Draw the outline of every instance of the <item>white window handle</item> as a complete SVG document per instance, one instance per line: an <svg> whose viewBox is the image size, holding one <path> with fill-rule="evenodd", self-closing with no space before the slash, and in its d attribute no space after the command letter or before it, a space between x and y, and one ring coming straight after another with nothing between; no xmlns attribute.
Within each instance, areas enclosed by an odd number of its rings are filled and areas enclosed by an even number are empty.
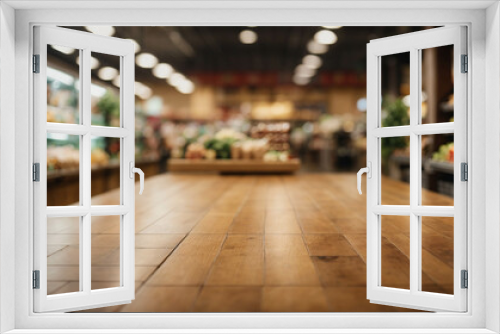
<svg viewBox="0 0 500 334"><path fill-rule="evenodd" d="M357 189L360 195L361 193L362 195L361 184L361 177L363 173L367 173L367 177L370 178L371 178L371 162L367 162L368 166L364 168L361 168L357 173Z"/></svg>
<svg viewBox="0 0 500 334"><path fill-rule="evenodd" d="M135 173L139 174L140 178L140 190L139 194L142 195L144 188L144 173L141 169L137 168L134 167L134 163L132 160L129 164L129 175L131 179L134 179L134 173Z"/></svg>

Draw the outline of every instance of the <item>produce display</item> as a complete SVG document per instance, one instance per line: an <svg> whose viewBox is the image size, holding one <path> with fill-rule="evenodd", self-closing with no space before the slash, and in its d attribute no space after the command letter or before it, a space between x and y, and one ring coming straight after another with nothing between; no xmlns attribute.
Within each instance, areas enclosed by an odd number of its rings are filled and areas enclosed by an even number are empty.
<svg viewBox="0 0 500 334"><path fill-rule="evenodd" d="M79 119L78 104L78 92L73 85L66 84L48 77L47 88L47 122L67 123L71 123L73 124L78 123Z"/></svg>
<svg viewBox="0 0 500 334"><path fill-rule="evenodd" d="M186 140L184 152L177 152L178 157L188 159L205 159L209 160L220 159L228 159L276 161L285 161L289 159L289 152L272 150L267 138L255 139L246 137L243 133L227 128L223 128L212 136L206 134Z"/></svg>
<svg viewBox="0 0 500 334"><path fill-rule="evenodd" d="M70 145L65 145L63 146L56 146L48 147L47 152L47 169L50 170L73 169L79 168L79 152L74 146Z"/></svg>
<svg viewBox="0 0 500 334"><path fill-rule="evenodd" d="M290 130L290 124L287 122L281 122L277 123L259 123L251 128L250 133L251 138L256 139L266 139L269 145L270 149L277 151L288 151L290 148L289 142L290 138L289 134Z"/></svg>
<svg viewBox="0 0 500 334"><path fill-rule="evenodd" d="M452 142L440 146L437 152L433 153L432 158L433 161L454 163L454 143Z"/></svg>
<svg viewBox="0 0 500 334"><path fill-rule="evenodd" d="M66 145L62 146L48 146L47 151L47 168L49 171L54 170L63 170L78 169L80 160L79 153L78 149L71 145ZM109 164L110 160L110 156L107 152L100 148L94 148L91 153L91 163L92 167L101 166L105 166Z"/></svg>

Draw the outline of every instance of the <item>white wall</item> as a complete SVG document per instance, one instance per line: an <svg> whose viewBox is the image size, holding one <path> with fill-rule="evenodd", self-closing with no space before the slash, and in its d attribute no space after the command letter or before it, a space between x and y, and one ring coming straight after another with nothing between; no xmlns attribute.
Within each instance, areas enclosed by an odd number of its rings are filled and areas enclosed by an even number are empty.
<svg viewBox="0 0 500 334"><path fill-rule="evenodd" d="M0 277L0 293L2 297L0 305L0 333L14 328L14 304L15 300L14 289L15 284L14 277L14 258L8 250L13 241L15 221L14 217L15 209L14 201L15 183L14 175L15 161L15 153L13 139L15 135L14 128L14 102L15 58L12 53L15 41L15 11L9 6L4 3L0 3L0 135L0 161L5 162L0 165L0 259L3 271Z"/></svg>
<svg viewBox="0 0 500 334"><path fill-rule="evenodd" d="M486 225L486 254L500 254L500 246L497 241L500 234L500 156L500 86L498 78L500 78L500 5L496 3L488 8L486 14L486 66L488 72L494 73L494 77L486 76L486 136L489 140L485 143L486 161L486 172L487 177L486 190L486 216L489 221ZM500 290L500 257L496 256L494 265L486 265L486 306L486 327L495 332L500 332L500 324L498 314L500 314L500 302L499 298Z"/></svg>

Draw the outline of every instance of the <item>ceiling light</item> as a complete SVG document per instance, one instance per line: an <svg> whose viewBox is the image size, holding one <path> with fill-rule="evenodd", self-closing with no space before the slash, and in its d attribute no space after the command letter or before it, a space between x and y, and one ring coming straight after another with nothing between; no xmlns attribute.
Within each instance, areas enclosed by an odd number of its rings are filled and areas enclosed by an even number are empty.
<svg viewBox="0 0 500 334"><path fill-rule="evenodd" d="M156 78L164 79L168 78L173 72L173 68L171 65L164 63L160 63L155 66L152 71L154 76L158 77Z"/></svg>
<svg viewBox="0 0 500 334"><path fill-rule="evenodd" d="M187 79L180 73L173 73L168 79L168 83L173 86L176 87L182 83L182 82Z"/></svg>
<svg viewBox="0 0 500 334"><path fill-rule="evenodd" d="M104 67L98 70L98 77L103 80L108 81L112 80L120 73L115 68L111 67Z"/></svg>
<svg viewBox="0 0 500 334"><path fill-rule="evenodd" d="M55 81L58 81L64 84L69 85L73 85L74 83L74 78L71 76L61 71L48 67L47 66L46 73L47 77L50 78Z"/></svg>
<svg viewBox="0 0 500 334"><path fill-rule="evenodd" d="M322 66L322 61L320 57L316 55L308 55L303 58L302 63L306 66L312 69L317 69Z"/></svg>
<svg viewBox="0 0 500 334"><path fill-rule="evenodd" d="M142 53L136 56L136 64L141 67L144 68L152 68L158 63L158 59L153 55L149 53Z"/></svg>
<svg viewBox="0 0 500 334"><path fill-rule="evenodd" d="M118 75L112 80L112 84L117 87L119 88L121 84L120 75Z"/></svg>
<svg viewBox="0 0 500 334"><path fill-rule="evenodd" d="M91 84L90 90L91 96L92 96L100 98L106 94L106 88L93 84Z"/></svg>
<svg viewBox="0 0 500 334"><path fill-rule="evenodd" d="M90 57L90 68L93 70L97 69L99 67L100 63L98 59L94 57ZM79 55L76 59L76 64L80 65L80 58Z"/></svg>
<svg viewBox="0 0 500 334"><path fill-rule="evenodd" d="M309 78L301 77L294 76L293 81L295 84L303 86L304 85L306 85L310 83L310 79Z"/></svg>
<svg viewBox="0 0 500 334"><path fill-rule="evenodd" d="M195 88L193 83L189 80L187 79L185 80L184 80L176 87L178 91L184 94L189 94L193 93L194 89Z"/></svg>
<svg viewBox="0 0 500 334"><path fill-rule="evenodd" d="M152 90L147 86L139 82L135 82L135 95L139 96L142 99L149 99L152 95Z"/></svg>
<svg viewBox="0 0 500 334"><path fill-rule="evenodd" d="M329 30L320 30L314 35L314 39L317 43L330 45L336 43L338 39L337 35L333 32Z"/></svg>
<svg viewBox="0 0 500 334"><path fill-rule="evenodd" d="M127 39L130 41L134 44L135 52L136 53L138 53L141 49L141 47L139 43L133 39Z"/></svg>
<svg viewBox="0 0 500 334"><path fill-rule="evenodd" d="M52 49L53 49L67 55L73 54L74 53L76 49L70 47L55 45L51 45Z"/></svg>
<svg viewBox="0 0 500 334"><path fill-rule="evenodd" d="M115 28L112 26L86 26L85 29L95 34L106 36L113 36L115 33Z"/></svg>
<svg viewBox="0 0 500 334"><path fill-rule="evenodd" d="M322 28L329 29L339 29L343 27L344 26L322 26Z"/></svg>
<svg viewBox="0 0 500 334"><path fill-rule="evenodd" d="M257 34L254 31L250 30L244 30L240 32L239 37L241 43L246 44L252 44L256 42L258 38Z"/></svg>
<svg viewBox="0 0 500 334"><path fill-rule="evenodd" d="M312 40L308 43L307 48L307 49L310 53L315 54L323 54L327 52L328 50L328 46L323 44L320 44L313 40Z"/></svg>
<svg viewBox="0 0 500 334"><path fill-rule="evenodd" d="M308 78L314 76L316 72L315 71L314 69L310 68L303 64L299 65L298 65L295 70L295 76L300 77L306 77Z"/></svg>

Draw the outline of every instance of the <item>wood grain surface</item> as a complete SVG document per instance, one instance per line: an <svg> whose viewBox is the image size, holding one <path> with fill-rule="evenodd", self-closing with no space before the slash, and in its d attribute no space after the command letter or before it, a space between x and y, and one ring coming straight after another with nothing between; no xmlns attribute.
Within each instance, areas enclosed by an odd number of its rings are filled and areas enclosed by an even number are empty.
<svg viewBox="0 0 500 334"><path fill-rule="evenodd" d="M409 310L371 304L366 299L366 198L357 194L355 174L260 175L233 176L166 174L151 177L146 180L144 195L136 197L136 298L131 304L93 310L89 312L400 312ZM423 291L453 293L453 218L426 217L422 222ZM73 218L57 218L48 220L48 260L49 294L78 291L78 227ZM409 288L409 232L408 217L383 216L382 283L390 287ZM103 288L117 285L119 249L118 229L114 217L96 217L92 222L92 288ZM384 178L382 190L393 205L407 203L408 184ZM425 197L440 205L453 205L453 199L424 190ZM106 203L117 194L110 192L93 199L97 203Z"/></svg>

